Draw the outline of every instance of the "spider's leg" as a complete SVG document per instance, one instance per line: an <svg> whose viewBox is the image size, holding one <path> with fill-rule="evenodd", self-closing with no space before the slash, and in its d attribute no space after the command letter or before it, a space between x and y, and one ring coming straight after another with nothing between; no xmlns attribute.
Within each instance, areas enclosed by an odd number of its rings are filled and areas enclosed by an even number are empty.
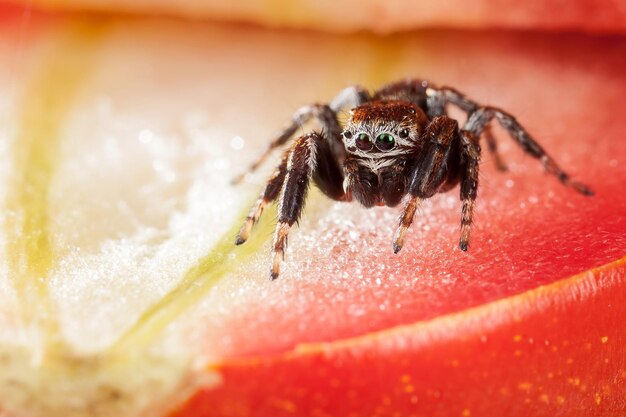
<svg viewBox="0 0 626 417"><path fill-rule="evenodd" d="M266 149L250 166L247 171L233 178L232 183L234 185L238 184L245 178L246 174L254 172L269 156L273 151L287 143L301 126L307 122L313 117L318 115L323 106L318 104L314 104L301 107L292 117L291 121L270 143Z"/></svg>
<svg viewBox="0 0 626 417"><path fill-rule="evenodd" d="M461 235L459 243L459 247L464 251L468 250L473 213L474 202L477 196L479 163L480 159L480 149L478 137L470 132L462 130L460 133L461 143L462 164L460 197L462 202Z"/></svg>
<svg viewBox="0 0 626 417"><path fill-rule="evenodd" d="M341 128L337 119L337 112L346 107L355 107L369 100L369 95L367 91L360 87L356 86L352 86L341 91L328 105L322 104L313 104L302 107L293 115L291 121L270 143L267 148L250 166L247 171L239 175L232 180L232 184L238 184L244 179L246 174L253 172L266 160L273 151L287 143L301 126L309 121L314 117L318 119L323 129L330 137L339 139L341 134Z"/></svg>
<svg viewBox="0 0 626 417"><path fill-rule="evenodd" d="M394 253L398 253L402 248L404 244L406 232L412 223L414 216L421 201L416 195L409 195L409 197L406 204L402 215L400 218L398 227L394 234L393 241L392 245Z"/></svg>
<svg viewBox="0 0 626 417"><path fill-rule="evenodd" d="M490 125L486 125L484 130L483 135L487 143L488 149L493 159L497 169L502 172L507 171L507 166L503 161L498 151L497 146L497 142L494 136Z"/></svg>
<svg viewBox="0 0 626 417"><path fill-rule="evenodd" d="M555 176L565 185L573 188L584 195L594 195L589 187L579 182L573 181L567 173L561 169L553 159L530 135L517 121L513 116L500 109L492 107L481 107L469 115L468 119L463 128L465 130L469 131L478 136L482 133L489 122L495 117L503 128L506 129L509 134L522 148L527 153L540 160L545 170L550 174Z"/></svg>
<svg viewBox="0 0 626 417"><path fill-rule="evenodd" d="M315 169L312 178L319 189L328 197L334 200L341 201L349 201L343 186L344 178L344 172L341 166L341 160L328 137L324 135L324 140L318 142L315 154ZM345 151L342 145L341 152Z"/></svg>
<svg viewBox="0 0 626 417"><path fill-rule="evenodd" d="M399 253L404 243L406 231L412 222L420 200L433 196L447 179L448 167L448 160L455 138L458 138L458 124L455 120L446 116L437 116L429 123L423 135L425 146L417 157L418 162L410 174L408 191L409 197L399 222L398 227L394 235L393 246L394 253Z"/></svg>
<svg viewBox="0 0 626 417"><path fill-rule="evenodd" d="M289 155L289 152L284 152L281 162L267 182L266 186L250 211L236 238L235 243L237 245L243 244L248 238L251 230L255 223L257 223L265 207L273 201L277 199L284 181L287 170L287 163Z"/></svg>
<svg viewBox="0 0 626 417"><path fill-rule="evenodd" d="M351 109L360 106L371 99L369 92L361 86L355 85L356 86L351 86L344 89L333 98L329 104L329 107L335 112L348 108Z"/></svg>
<svg viewBox="0 0 626 417"><path fill-rule="evenodd" d="M449 87L438 87L430 86L426 88L426 92L428 103L443 103L444 106L449 103L455 105L469 115L479 109L481 106L458 91Z"/></svg>
<svg viewBox="0 0 626 417"><path fill-rule="evenodd" d="M446 179L446 175L448 171L448 159L454 139L458 136L458 125L457 121L447 116L437 116L428 124L422 136L426 145L418 159L420 162L413 171L409 178L409 188L408 190L411 195L416 195L422 199L431 197L435 194Z"/></svg>
<svg viewBox="0 0 626 417"><path fill-rule="evenodd" d="M289 231L291 227L299 218L302 212L311 177L316 169L316 154L320 144L325 139L319 134L314 132L300 137L294 144L289 153L285 177L279 198L278 219L274 236L272 254L271 278L276 280L280 271L280 263L283 259Z"/></svg>
<svg viewBox="0 0 626 417"><path fill-rule="evenodd" d="M318 142L318 148L315 153L316 159L316 168L313 174L313 179L321 191L330 198L339 201L346 201L345 193L343 189L343 173L328 141L324 140ZM269 179L263 191L251 209L235 240L236 245L242 244L248 239L251 229L258 221L264 209L272 202L278 198L287 172L287 167L290 150L284 153L280 164Z"/></svg>
<svg viewBox="0 0 626 417"><path fill-rule="evenodd" d="M456 90L449 87L438 88L430 86L425 90L429 101L436 103L442 101L456 105L468 114L468 118L462 129L470 131L479 137L487 127L489 122L495 117L502 127L506 129L509 134L527 153L540 160L546 171L555 176L565 185L573 188L585 195L593 195L591 189L582 183L571 180L569 175L560 168L556 163L519 123L513 116L498 108L480 105Z"/></svg>
<svg viewBox="0 0 626 417"><path fill-rule="evenodd" d="M428 114L435 113L440 114L447 104L452 104L464 111L469 116L481 107L477 104L458 91L449 87L444 87L438 88L430 85L426 90L427 98ZM488 123L484 128L484 132L483 136L487 143L489 151L494 160L497 169L503 172L507 170L497 149L497 143Z"/></svg>

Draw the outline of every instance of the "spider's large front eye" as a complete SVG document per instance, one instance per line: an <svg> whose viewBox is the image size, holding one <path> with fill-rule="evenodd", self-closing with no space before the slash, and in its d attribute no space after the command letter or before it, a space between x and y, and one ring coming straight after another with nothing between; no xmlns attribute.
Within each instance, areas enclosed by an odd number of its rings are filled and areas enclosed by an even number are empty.
<svg viewBox="0 0 626 417"><path fill-rule="evenodd" d="M357 138L355 142L356 146L361 150L366 151L372 150L373 144L368 134L364 133L360 133Z"/></svg>
<svg viewBox="0 0 626 417"><path fill-rule="evenodd" d="M376 146L379 150L384 151L385 151L389 150L393 148L395 144L395 139L393 135L389 133L382 133L376 137Z"/></svg>

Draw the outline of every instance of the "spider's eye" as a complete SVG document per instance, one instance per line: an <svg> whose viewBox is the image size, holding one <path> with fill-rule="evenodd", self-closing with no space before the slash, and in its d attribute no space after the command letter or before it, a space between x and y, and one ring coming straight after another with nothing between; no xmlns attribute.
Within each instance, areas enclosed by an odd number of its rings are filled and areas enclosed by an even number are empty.
<svg viewBox="0 0 626 417"><path fill-rule="evenodd" d="M376 146L379 150L384 151L385 151L389 150L393 148L395 144L395 139L393 135L389 133L382 133L376 137Z"/></svg>
<svg viewBox="0 0 626 417"><path fill-rule="evenodd" d="M407 138L409 135L409 130L407 129L403 129L399 131L398 134L400 138Z"/></svg>
<svg viewBox="0 0 626 417"><path fill-rule="evenodd" d="M357 138L355 142L356 146L360 149L364 151L372 150L373 144L368 134L364 133L360 133Z"/></svg>
<svg viewBox="0 0 626 417"><path fill-rule="evenodd" d="M350 139L352 136L352 132L348 130L347 130L343 132L343 136L347 139Z"/></svg>

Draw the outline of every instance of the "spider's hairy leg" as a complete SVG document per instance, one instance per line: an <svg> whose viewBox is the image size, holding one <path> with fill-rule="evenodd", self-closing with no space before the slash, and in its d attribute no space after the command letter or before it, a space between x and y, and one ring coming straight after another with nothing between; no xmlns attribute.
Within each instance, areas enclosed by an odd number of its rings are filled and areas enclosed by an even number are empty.
<svg viewBox="0 0 626 417"><path fill-rule="evenodd" d="M468 118L463 128L479 136L487 129L489 122L495 117L499 123L522 148L527 153L540 160L546 171L555 176L565 185L570 187L587 196L593 195L592 189L582 183L571 180L570 176L560 168L552 158L517 121L513 116L501 109L494 107L480 105L455 89L448 87L437 88L430 86L425 90L429 101L450 103L460 108L468 114ZM497 165L501 166L501 160L494 154ZM487 137L488 144L491 148L489 137Z"/></svg>
<svg viewBox="0 0 626 417"><path fill-rule="evenodd" d="M333 138L339 138L341 134L341 129L337 117L337 112L348 107L352 108L362 104L370 99L369 93L361 87L357 86L352 86L341 91L328 105L324 104L312 104L302 107L292 115L291 121L270 143L266 149L250 166L247 171L240 174L231 181L234 186L239 183L245 178L246 174L254 172L269 156L273 151L287 143L302 125L306 123L315 117L320 123L322 128L327 134Z"/></svg>
<svg viewBox="0 0 626 417"><path fill-rule="evenodd" d="M426 94L429 102L440 102L444 105L449 103L456 106L468 114L475 112L481 106L457 90L449 87L435 87L431 85L426 90Z"/></svg>
<svg viewBox="0 0 626 417"><path fill-rule="evenodd" d="M478 136L484 131L486 125L495 117L499 123L522 148L527 153L540 160L546 172L557 177L563 185L573 188L582 194L589 196L594 195L590 188L582 183L572 180L568 174L560 168L554 160L530 135L517 121L513 116L500 109L492 107L482 107L470 114L463 128Z"/></svg>
<svg viewBox="0 0 626 417"><path fill-rule="evenodd" d="M329 107L335 112L339 111L346 108L352 109L352 108L360 106L371 99L369 92L361 86L356 85L345 88L341 91L333 98L329 104Z"/></svg>
<svg viewBox="0 0 626 417"><path fill-rule="evenodd" d="M478 181L478 174L480 158L480 149L478 136L476 136L472 133L467 131L461 131L460 136L461 140L462 160L461 183L460 196L462 203L461 234L459 246L463 251L467 251L469 244L474 204L477 195Z"/></svg>
<svg viewBox="0 0 626 417"><path fill-rule="evenodd" d="M447 103L451 104L459 108L467 114L470 115L480 108L480 105L470 99L460 92L450 87L436 87L430 86L426 89L428 108L444 108ZM507 171L507 168L502 159L497 149L497 142L491 130L491 127L488 123L484 128L483 136L486 140L489 152L493 158L497 169L502 172Z"/></svg>
<svg viewBox="0 0 626 417"><path fill-rule="evenodd" d="M458 125L457 121L447 116L436 116L428 125L423 135L425 146L421 153L418 157L419 161L409 180L409 192L422 198L428 198L434 195L445 180L448 167L447 163L449 154L455 138L458 136Z"/></svg>
<svg viewBox="0 0 626 417"><path fill-rule="evenodd" d="M498 151L497 146L497 142L494 136L490 125L486 125L484 131L483 136L487 143L488 149L494 161L496 167L499 171L504 172L508 170L507 166L503 161L501 156Z"/></svg>
<svg viewBox="0 0 626 417"><path fill-rule="evenodd" d="M399 221L399 225L395 232L392 245L394 253L398 253L402 248L404 244L406 232L412 223L416 212L420 202L419 198L416 196L410 195L408 200L406 204L402 215Z"/></svg>
<svg viewBox="0 0 626 417"><path fill-rule="evenodd" d="M290 228L299 218L303 209L311 177L316 167L316 153L319 145L324 139L320 134L313 132L297 139L290 151L287 161L285 177L279 197L278 220L274 236L272 251L272 265L270 273L271 279L276 279L280 272L280 263L284 258L284 253Z"/></svg>
<svg viewBox="0 0 626 417"><path fill-rule="evenodd" d="M289 152L284 152L281 162L268 181L265 188L251 209L235 240L235 244L238 245L243 244L248 238L251 230L255 223L257 223L265 207L278 198L282 186L284 181L287 170L287 163L289 155Z"/></svg>
<svg viewBox="0 0 626 417"><path fill-rule="evenodd" d="M255 171L269 156L273 151L287 143L301 126L307 122L314 116L320 115L321 109L325 106L317 104L313 104L311 105L303 106L294 113L289 124L282 129L278 134L270 143L266 149L250 166L247 171L233 178L232 183L234 185L238 184L244 179L247 174Z"/></svg>
<svg viewBox="0 0 626 417"><path fill-rule="evenodd" d="M454 139L458 137L458 124L455 120L446 116L437 116L429 123L423 135L425 146L417 157L417 163L409 177L408 200L394 236L393 247L394 253L399 253L404 243L406 231L412 223L418 204L419 200L433 196L447 179L448 159L451 148L455 142Z"/></svg>

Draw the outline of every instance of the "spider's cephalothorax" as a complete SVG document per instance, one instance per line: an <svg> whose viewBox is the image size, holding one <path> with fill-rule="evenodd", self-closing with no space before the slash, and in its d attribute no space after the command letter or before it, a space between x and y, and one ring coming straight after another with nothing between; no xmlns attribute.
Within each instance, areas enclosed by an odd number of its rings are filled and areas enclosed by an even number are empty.
<svg viewBox="0 0 626 417"><path fill-rule="evenodd" d="M588 187L572 180L511 115L498 108L479 105L455 90L447 87L436 87L422 80L406 80L387 85L371 95L361 87L350 87L344 90L328 104L315 104L303 107L293 116L292 121L270 145L266 152L251 166L250 171L255 170L271 151L287 143L301 125L312 118L317 118L323 128L321 132L312 132L300 137L289 147L248 216L236 239L236 245L245 242L253 225L257 222L265 206L278 198L280 204L273 244L272 280L278 277L289 230L301 214L309 184L312 179L324 194L337 201L357 201L368 208L377 205L397 206L406 195L406 204L393 239L393 251L398 253L404 244L406 231L411 224L420 200L448 190L460 183L460 195L462 203L460 249L468 249L474 202L477 193L480 152L479 139L483 134L498 169L506 169L497 152L496 143L488 125L494 117L526 153L539 159L547 172L554 175L564 184L586 195L593 195ZM468 114L466 122L459 128L457 121L447 116L446 104L455 105ZM337 111L352 109L343 130L337 118Z"/></svg>
<svg viewBox="0 0 626 417"><path fill-rule="evenodd" d="M343 132L343 142L347 153L344 163L344 178L343 185L347 200L355 199L366 207L377 205L396 206L406 193L407 175L415 160L414 156L422 147L422 133L428 123L428 118L420 108L410 102L402 101L376 101L361 105L353 110Z"/></svg>

